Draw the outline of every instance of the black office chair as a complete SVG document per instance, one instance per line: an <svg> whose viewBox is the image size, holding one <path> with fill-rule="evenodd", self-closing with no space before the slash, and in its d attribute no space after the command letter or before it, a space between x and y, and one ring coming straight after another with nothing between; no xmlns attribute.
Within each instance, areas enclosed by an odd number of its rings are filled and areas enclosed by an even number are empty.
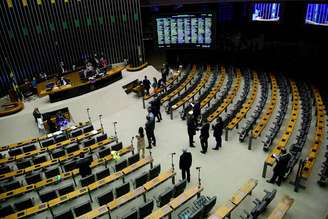
<svg viewBox="0 0 328 219"><path fill-rule="evenodd" d="M143 184L147 183L148 179L148 172L145 172L139 176L135 178L134 182L135 186L135 188L140 188L138 187L145 185Z"/></svg>
<svg viewBox="0 0 328 219"><path fill-rule="evenodd" d="M189 217L189 219L202 219L203 217L203 213L204 209L202 208L200 208L198 209L192 213Z"/></svg>
<svg viewBox="0 0 328 219"><path fill-rule="evenodd" d="M91 204L90 201L87 201L83 203L76 207L74 207L74 212L76 217L78 217L92 210Z"/></svg>
<svg viewBox="0 0 328 219"><path fill-rule="evenodd" d="M113 191L111 190L109 191L104 194L97 197L98 202L100 206L107 204L112 201L114 200L114 198Z"/></svg>
<svg viewBox="0 0 328 219"><path fill-rule="evenodd" d="M9 205L5 207L1 207L0 210L0 218L3 218L14 213L15 213L15 212L12 206L10 205Z"/></svg>
<svg viewBox="0 0 328 219"><path fill-rule="evenodd" d="M66 146L65 149L67 154L74 152L80 149L78 143L73 143L71 144Z"/></svg>
<svg viewBox="0 0 328 219"><path fill-rule="evenodd" d="M107 139L107 137L108 139L107 134L103 134L101 135L96 137L97 142L100 142Z"/></svg>
<svg viewBox="0 0 328 219"><path fill-rule="evenodd" d="M111 147L111 151L118 151L122 149L123 147L122 142L120 142L112 146Z"/></svg>
<svg viewBox="0 0 328 219"><path fill-rule="evenodd" d="M84 147L88 147L96 143L96 139L95 138L91 138L89 139L88 139L84 141L83 142Z"/></svg>
<svg viewBox="0 0 328 219"><path fill-rule="evenodd" d="M131 165L139 161L140 160L140 156L139 153L137 153L133 155L128 158L128 164Z"/></svg>
<svg viewBox="0 0 328 219"><path fill-rule="evenodd" d="M183 180L182 180L175 185L174 188L174 194L173 196L174 198L178 196L183 193L185 189L187 184L187 180L185 179Z"/></svg>
<svg viewBox="0 0 328 219"><path fill-rule="evenodd" d="M21 185L19 181L14 181L12 182L11 182L3 186L4 190L6 191L10 191L21 187Z"/></svg>
<svg viewBox="0 0 328 219"><path fill-rule="evenodd" d="M131 211L125 215L120 218L121 219L138 219L138 214L137 210L133 210Z"/></svg>
<svg viewBox="0 0 328 219"><path fill-rule="evenodd" d="M73 213L71 209L70 209L68 210L67 210L56 215L54 215L54 219L74 219L74 217Z"/></svg>
<svg viewBox="0 0 328 219"><path fill-rule="evenodd" d="M105 157L110 154L111 154L111 152L110 148L106 148L101 150L98 152L98 157L101 158Z"/></svg>
<svg viewBox="0 0 328 219"><path fill-rule="evenodd" d="M55 140L57 143L67 140L67 136L65 134L61 134L56 136L55 135Z"/></svg>
<svg viewBox="0 0 328 219"><path fill-rule="evenodd" d="M17 162L16 165L18 169L24 169L28 167L32 166L32 164L31 160L22 160L24 161Z"/></svg>
<svg viewBox="0 0 328 219"><path fill-rule="evenodd" d="M116 165L115 163L115 168L116 172L122 170L127 167L128 163L127 165L127 160L123 160L119 161Z"/></svg>
<svg viewBox="0 0 328 219"><path fill-rule="evenodd" d="M142 219L151 214L153 210L154 206L154 202L151 198L151 200L148 200L145 204L138 208L139 216L140 219Z"/></svg>
<svg viewBox="0 0 328 219"><path fill-rule="evenodd" d="M95 182L95 175L90 175L85 177L81 179L80 178L80 183L82 187L88 186L89 185Z"/></svg>
<svg viewBox="0 0 328 219"><path fill-rule="evenodd" d="M72 130L70 133L71 137L76 137L83 134L83 133L82 129L75 129L77 130Z"/></svg>
<svg viewBox="0 0 328 219"><path fill-rule="evenodd" d="M47 147L51 145L55 144L55 140L52 138L51 138L41 141L41 146L43 147Z"/></svg>
<svg viewBox="0 0 328 219"><path fill-rule="evenodd" d="M11 170L9 166L3 166L1 167L0 168L0 175L10 172L11 172Z"/></svg>
<svg viewBox="0 0 328 219"><path fill-rule="evenodd" d="M30 198L28 198L16 203L14 203L14 208L15 206L16 211L20 211L34 206L34 201Z"/></svg>
<svg viewBox="0 0 328 219"><path fill-rule="evenodd" d="M33 159L33 164L36 165L47 161L48 160L46 155L42 156L37 156L34 158Z"/></svg>
<svg viewBox="0 0 328 219"><path fill-rule="evenodd" d="M24 153L26 153L32 151L36 149L36 146L33 144L25 146L23 148Z"/></svg>
<svg viewBox="0 0 328 219"><path fill-rule="evenodd" d="M100 171L95 174L98 181L99 180L100 180L110 175L110 171L109 168L105 168L105 169Z"/></svg>
<svg viewBox="0 0 328 219"><path fill-rule="evenodd" d="M72 161L71 161L67 163L63 166L66 173L67 172L68 172L73 170L77 168L76 165L76 161L74 160Z"/></svg>
<svg viewBox="0 0 328 219"><path fill-rule="evenodd" d="M68 184L70 185L64 186L58 189L58 193L60 197L61 196L69 193L74 191L75 189L74 190L74 185L72 184Z"/></svg>
<svg viewBox="0 0 328 219"><path fill-rule="evenodd" d="M94 129L93 125L89 125L83 128L83 132L86 133L93 131Z"/></svg>
<svg viewBox="0 0 328 219"><path fill-rule="evenodd" d="M52 158L55 159L61 157L65 155L65 150L61 149L59 149L52 151L51 155L52 153Z"/></svg>
<svg viewBox="0 0 328 219"><path fill-rule="evenodd" d="M48 178L54 177L58 175L60 175L60 169L57 167L49 169L46 171L45 172L45 177Z"/></svg>
<svg viewBox="0 0 328 219"><path fill-rule="evenodd" d="M17 148L9 150L8 154L10 155L8 156L13 156L11 157L19 155L23 153L22 148Z"/></svg>
<svg viewBox="0 0 328 219"><path fill-rule="evenodd" d="M50 191L40 192L40 199L42 203L47 202L58 197L56 191L57 190L52 190L54 191Z"/></svg>
<svg viewBox="0 0 328 219"><path fill-rule="evenodd" d="M38 182L42 181L42 178L40 173L31 175L25 177L26 183L29 185L34 184Z"/></svg>
<svg viewBox="0 0 328 219"><path fill-rule="evenodd" d="M159 175L161 171L161 167L159 163L158 165L154 166L151 170L150 168L149 175L149 180L151 180L155 178Z"/></svg>

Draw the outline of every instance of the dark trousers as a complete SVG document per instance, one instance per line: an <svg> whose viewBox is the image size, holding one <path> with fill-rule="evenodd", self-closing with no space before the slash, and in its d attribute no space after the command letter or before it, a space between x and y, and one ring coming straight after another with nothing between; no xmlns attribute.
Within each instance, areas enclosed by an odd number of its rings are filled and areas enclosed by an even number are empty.
<svg viewBox="0 0 328 219"><path fill-rule="evenodd" d="M149 89L151 88L146 89L148 88L145 88L144 91L146 95L149 95Z"/></svg>
<svg viewBox="0 0 328 219"><path fill-rule="evenodd" d="M154 146L156 146L156 139L153 131L147 134L148 143L149 147L151 147L153 143Z"/></svg>
<svg viewBox="0 0 328 219"><path fill-rule="evenodd" d="M192 146L193 144L193 134L189 133L188 132L189 138L189 145Z"/></svg>
<svg viewBox="0 0 328 219"><path fill-rule="evenodd" d="M182 179L185 179L186 177L187 174L187 181L190 182L190 169L181 169L182 173Z"/></svg>
<svg viewBox="0 0 328 219"><path fill-rule="evenodd" d="M216 148L218 148L222 147L222 139L220 135L219 137L214 138L216 139Z"/></svg>
<svg viewBox="0 0 328 219"><path fill-rule="evenodd" d="M273 171L273 175L271 179L270 180L271 183L277 183L277 185L280 185L283 179L284 175L282 172L278 171Z"/></svg>
<svg viewBox="0 0 328 219"><path fill-rule="evenodd" d="M203 152L207 152L208 144L208 138L200 138L200 141L202 149Z"/></svg>
<svg viewBox="0 0 328 219"><path fill-rule="evenodd" d="M156 115L156 117L158 121L162 120L162 116L160 110L159 110Z"/></svg>

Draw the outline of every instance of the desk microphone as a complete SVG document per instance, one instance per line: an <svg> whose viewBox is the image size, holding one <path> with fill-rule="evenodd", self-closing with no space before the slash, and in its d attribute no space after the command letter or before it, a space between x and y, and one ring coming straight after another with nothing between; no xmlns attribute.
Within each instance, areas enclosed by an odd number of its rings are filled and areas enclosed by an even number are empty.
<svg viewBox="0 0 328 219"><path fill-rule="evenodd" d="M114 121L116 122L112 122L115 124L117 124L117 121Z"/></svg>
<svg viewBox="0 0 328 219"><path fill-rule="evenodd" d="M202 167L196 167L197 171L198 170Z"/></svg>
<svg viewBox="0 0 328 219"><path fill-rule="evenodd" d="M177 153L174 152L170 154L174 155Z"/></svg>

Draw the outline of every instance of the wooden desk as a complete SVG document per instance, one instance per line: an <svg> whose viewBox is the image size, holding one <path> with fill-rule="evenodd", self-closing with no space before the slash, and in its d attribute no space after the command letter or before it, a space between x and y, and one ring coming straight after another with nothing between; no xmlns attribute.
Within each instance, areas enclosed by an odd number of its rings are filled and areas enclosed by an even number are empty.
<svg viewBox="0 0 328 219"><path fill-rule="evenodd" d="M251 179L247 181L238 191L234 193L230 201L234 204L237 205L238 205L243 201L246 196L251 194L254 188L257 186L258 182L258 181L254 179Z"/></svg>
<svg viewBox="0 0 328 219"><path fill-rule="evenodd" d="M50 200L48 203L48 205L50 208L56 206L60 204L78 197L83 195L88 192L88 188L87 186L71 192L67 194L61 196L55 199Z"/></svg>
<svg viewBox="0 0 328 219"><path fill-rule="evenodd" d="M236 207L236 205L234 204L229 200L224 203L218 208L216 209L215 213L211 215L208 219L222 219L226 217L229 217L231 213Z"/></svg>
<svg viewBox="0 0 328 219"><path fill-rule="evenodd" d="M148 156L147 156L143 159L142 159L135 163L131 165L130 165L122 170L122 172L125 174L123 175L127 175L140 168L146 165L151 162L152 162L152 157Z"/></svg>
<svg viewBox="0 0 328 219"><path fill-rule="evenodd" d="M48 209L48 207L47 203L42 203L37 205L36 205L28 209L23 210L16 213L10 215L4 218L12 219L17 218L22 218L33 215L34 214L44 211Z"/></svg>
<svg viewBox="0 0 328 219"><path fill-rule="evenodd" d="M115 181L119 179L124 175L122 171L117 171L119 172L116 172L104 178L93 183L89 185L88 186L89 190L92 191L97 189L105 185Z"/></svg>
<svg viewBox="0 0 328 219"><path fill-rule="evenodd" d="M167 204L153 212L153 213L149 215L144 219L160 219L170 214L174 210L169 206L171 205Z"/></svg>
<svg viewBox="0 0 328 219"><path fill-rule="evenodd" d="M292 205L294 201L295 200L289 197L290 196L285 195L273 211L268 218L269 219L282 219Z"/></svg>
<svg viewBox="0 0 328 219"><path fill-rule="evenodd" d="M142 186L138 188L116 199L115 199L108 204L107 206L110 211L112 211L120 206L125 204L130 201L140 196L146 192L146 190Z"/></svg>
<svg viewBox="0 0 328 219"><path fill-rule="evenodd" d="M203 191L203 188L198 188L198 186L195 186L191 188L186 190L181 194L177 197L171 201L170 202L169 204L172 209L175 210L189 200L202 191Z"/></svg>
<svg viewBox="0 0 328 219"><path fill-rule="evenodd" d="M82 215L83 216L78 217L78 219L90 219L97 218L101 216L109 211L107 205L102 205L104 206L101 206L87 213Z"/></svg>
<svg viewBox="0 0 328 219"><path fill-rule="evenodd" d="M170 169L166 171L160 174L160 175L144 184L144 187L147 192L151 190L165 181L170 178L176 175L176 173L171 170L173 169Z"/></svg>

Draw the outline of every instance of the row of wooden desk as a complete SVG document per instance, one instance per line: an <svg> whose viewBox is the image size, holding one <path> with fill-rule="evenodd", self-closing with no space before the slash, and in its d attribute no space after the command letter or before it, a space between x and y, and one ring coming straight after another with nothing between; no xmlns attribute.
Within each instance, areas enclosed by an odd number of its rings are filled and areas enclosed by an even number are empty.
<svg viewBox="0 0 328 219"><path fill-rule="evenodd" d="M223 84L225 79L226 74L225 69L222 65L221 69L220 78L219 78L214 86L204 100L202 100L200 104L202 109L204 107L207 105L209 105L210 101L212 100L214 96L216 96Z"/></svg>
<svg viewBox="0 0 328 219"><path fill-rule="evenodd" d="M275 159L272 154L280 155L281 151L281 149L286 147L288 141L292 134L297 121L298 115L300 110L300 106L299 102L300 98L297 86L296 85L295 81L291 80L293 81L290 81L292 89L292 101L293 99L292 105L292 109L290 118L286 129L280 139L278 140L277 145L271 152L267 157L264 163L264 165L262 173L262 177L266 177L267 166L271 166L275 163Z"/></svg>
<svg viewBox="0 0 328 219"><path fill-rule="evenodd" d="M94 136L103 132L103 128L102 130L101 128L97 130L93 130L89 132L88 132L76 137L73 137L64 141L50 145L51 146L36 148L35 150L20 154L15 156L11 156L0 159L0 164L6 164L12 162L30 157L37 155L55 150L72 143L79 142L87 138Z"/></svg>
<svg viewBox="0 0 328 219"><path fill-rule="evenodd" d="M244 118L245 118L247 113L251 108L255 100L256 99L259 82L258 77L256 72L253 72L253 79L252 92L250 96L247 100L246 103L244 103L242 108L232 120L227 126L228 129L232 129L237 126L240 121Z"/></svg>
<svg viewBox="0 0 328 219"><path fill-rule="evenodd" d="M230 105L237 94L240 87L241 75L240 69L237 69L236 78L235 83L234 81L234 86L232 90L229 94L224 100L222 104L217 108L215 112L214 112L207 118L208 122L211 122L216 118L225 110L226 110L229 105Z"/></svg>
<svg viewBox="0 0 328 219"><path fill-rule="evenodd" d="M0 200L5 200L12 197L19 195L24 194L28 192L40 189L44 187L58 182L58 177L62 181L73 177L79 174L79 169L74 169L74 170L64 173L63 173L58 176L52 177L48 179L45 179L41 181L31 185L22 186L22 187L3 193L0 194ZM100 165L105 164L113 160L113 156L110 154L103 158L101 158L93 160L90 166L92 168L94 168ZM131 145L128 146L123 148L119 151L119 155L123 155L128 153L133 150Z"/></svg>
<svg viewBox="0 0 328 219"><path fill-rule="evenodd" d="M179 87L178 87L170 93L165 96L161 99L161 104L162 104L167 101L168 101L176 95L187 86L187 84L191 82L191 81L194 77L195 76L197 71L196 66L197 65L193 65L192 69L187 78L187 79L180 84Z"/></svg>
<svg viewBox="0 0 328 219"><path fill-rule="evenodd" d="M81 196L87 193L90 195L90 192L107 184L111 183L115 181L148 164L152 162L152 158L149 156L127 167L120 171L114 173L110 175L87 186L78 189L74 191L51 200L45 203L41 203L36 205L32 207L10 215L5 218L21 218L33 215L45 210L50 209L63 203ZM117 207L122 203L122 197L114 200L110 203L112 208Z"/></svg>
<svg viewBox="0 0 328 219"><path fill-rule="evenodd" d="M186 103L197 94L206 83L207 82L209 78L211 73L211 69L210 65L207 65L207 69L205 74L201 81L199 82L194 90L186 96L180 100L174 105L172 106L172 110L176 110L177 109Z"/></svg>
<svg viewBox="0 0 328 219"><path fill-rule="evenodd" d="M315 99L316 113L316 126L314 136L314 141L311 147L305 160L304 168L303 169L301 173L301 176L306 179L311 175L312 169L313 167L320 148L320 146L323 140L325 127L325 109L319 90L315 88L313 88L314 95Z"/></svg>
<svg viewBox="0 0 328 219"><path fill-rule="evenodd" d="M0 153L1 151L5 151L11 149L12 149L34 143L39 142L43 140L45 140L49 138L49 134L47 134L40 137L27 139L20 142L6 145L2 146L0 146ZM82 122L75 126L72 126L62 131L67 132L69 132L74 129L76 128L80 128L82 127L90 124L90 122Z"/></svg>
<svg viewBox="0 0 328 219"><path fill-rule="evenodd" d="M256 138L260 136L262 132L270 120L271 117L276 106L277 100L277 95L278 89L277 81L274 74L270 74L271 82L271 100L268 107L265 112L266 113L263 113L260 119L260 120L253 129L252 132L252 138Z"/></svg>

